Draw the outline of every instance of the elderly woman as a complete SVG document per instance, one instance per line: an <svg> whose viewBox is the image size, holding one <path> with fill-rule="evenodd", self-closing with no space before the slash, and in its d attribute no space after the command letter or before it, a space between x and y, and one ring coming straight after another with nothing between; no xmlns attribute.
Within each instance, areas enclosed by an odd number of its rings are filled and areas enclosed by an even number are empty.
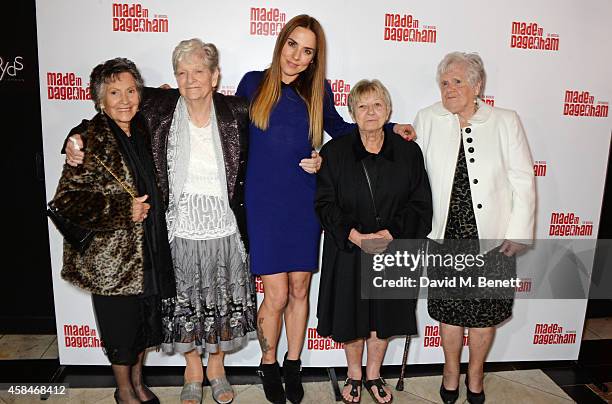
<svg viewBox="0 0 612 404"><path fill-rule="evenodd" d="M486 80L483 62L477 54L454 52L445 56L438 66L437 78L442 101L420 111L414 121L432 188L434 204L432 230L428 237L433 240L464 239L480 239L475 248L486 255L484 269L490 273L511 274L515 269L515 255L532 241L534 226L535 195L533 166L526 138L518 116L514 111L491 107L482 101ZM428 308L430 316L439 321L445 361L440 394L445 403L455 403L459 393L460 359L465 326L469 329L469 364L466 378L467 398L470 403L484 403L483 376L483 365L495 333L495 326L512 316L513 299L445 298L430 290Z"/></svg>
<svg viewBox="0 0 612 404"><path fill-rule="evenodd" d="M61 274L64 279L92 293L93 306L105 352L112 366L118 388L114 396L118 403L160 403L156 396L143 384L142 371L144 352L146 348L160 345L163 341L161 306L173 306L175 286L170 249L168 243L162 196L157 184L151 152L150 137L142 117L137 113L144 81L133 62L118 57L95 67L90 76L90 91L98 113L87 125L83 133L88 138L83 165L77 168L65 165L55 197L50 204L66 218L86 228L96 230L93 240L84 252L76 251L69 243L64 243L64 262Z"/></svg>
<svg viewBox="0 0 612 404"><path fill-rule="evenodd" d="M362 376L362 358L365 341L368 350L365 380L365 387L377 403L386 403L392 400L391 393L379 373L389 338L396 335L415 334L417 330L415 316L415 299L366 300L361 298L361 250L368 252L367 242L387 244L394 239L423 239L431 228L431 194L421 152L416 144L405 141L384 128L392 110L388 90L377 80L362 80L353 87L348 97L349 111L358 128L350 134L330 141L322 148L323 164L318 176L315 208L325 233L318 306L318 333L344 343L348 366L348 375L343 392L344 402L359 402Z"/></svg>
<svg viewBox="0 0 612 404"><path fill-rule="evenodd" d="M207 376L211 384L214 401L227 404L233 400L233 392L226 378L223 363L225 352L243 347L249 337L255 337L256 301L253 281L248 269L243 186L246 166L248 124L248 106L242 99L214 92L219 80L218 52L215 46L197 39L180 41L171 57L179 90L145 89L141 111L151 129L154 159L164 194L167 221L177 286L176 307L165 307L163 320L165 337L162 349L167 352L182 352L186 358L185 382L181 395L182 402L199 403L202 399L203 371L201 353L205 350L209 352ZM68 157L71 161L80 159L79 154L69 153Z"/></svg>

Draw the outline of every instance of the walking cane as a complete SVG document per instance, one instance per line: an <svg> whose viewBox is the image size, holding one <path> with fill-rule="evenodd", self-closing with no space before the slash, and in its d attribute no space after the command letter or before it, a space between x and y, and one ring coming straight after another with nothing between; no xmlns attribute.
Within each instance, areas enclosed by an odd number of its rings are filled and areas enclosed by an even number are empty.
<svg viewBox="0 0 612 404"><path fill-rule="evenodd" d="M403 355L401 367L399 378L396 386L396 390L399 391L403 391L404 389L404 382L405 370L411 337L412 336L408 335L407 334L405 342Z"/></svg>
<svg viewBox="0 0 612 404"><path fill-rule="evenodd" d="M405 370L409 348L411 340L411 335L406 335L406 337L402 361L399 378L396 387L396 391L404 391L404 384ZM421 251L425 253L427 246L426 242L419 250L419 255ZM421 274L423 269L422 267L420 272ZM417 295L418 298L418 292Z"/></svg>

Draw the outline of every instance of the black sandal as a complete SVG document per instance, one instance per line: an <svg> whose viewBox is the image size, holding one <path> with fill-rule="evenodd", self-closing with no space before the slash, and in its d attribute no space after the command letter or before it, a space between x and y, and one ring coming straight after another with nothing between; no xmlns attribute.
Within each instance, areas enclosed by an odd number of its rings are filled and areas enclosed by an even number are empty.
<svg viewBox="0 0 612 404"><path fill-rule="evenodd" d="M371 380L365 380L364 385L374 401L379 404L388 404L393 402L393 396L382 388L387 385L386 381L381 377L378 378ZM391 395L391 400L386 402L382 401L378 401L378 400L371 389L373 387L377 388L378 395L382 398L386 397L388 394Z"/></svg>
<svg viewBox="0 0 612 404"><path fill-rule="evenodd" d="M355 401L348 401L344 397L343 395L342 400L342 401L347 404L354 403L360 403L361 399L361 391L362 381L360 380L351 379L348 376L343 387L345 387L350 385L351 387L350 395L352 398L352 400L354 400L354 398L359 397L359 400Z"/></svg>

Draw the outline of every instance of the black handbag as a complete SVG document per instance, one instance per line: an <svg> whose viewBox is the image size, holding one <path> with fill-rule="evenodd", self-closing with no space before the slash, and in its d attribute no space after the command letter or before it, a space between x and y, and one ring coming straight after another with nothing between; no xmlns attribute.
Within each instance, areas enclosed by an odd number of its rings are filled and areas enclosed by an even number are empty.
<svg viewBox="0 0 612 404"><path fill-rule="evenodd" d="M65 240L81 253L83 253L92 241L95 234L94 230L84 228L74 223L62 216L56 208L49 203L47 211L47 215L61 234Z"/></svg>
<svg viewBox="0 0 612 404"><path fill-rule="evenodd" d="M80 253L83 253L87 248L95 236L95 230L87 229L79 225L72 222L66 218L49 202L47 211L47 215L51 220L67 242ZM119 183L130 195L133 199L136 195L131 191L127 185L117 177L109 167L100 160L98 156L94 155L94 157Z"/></svg>

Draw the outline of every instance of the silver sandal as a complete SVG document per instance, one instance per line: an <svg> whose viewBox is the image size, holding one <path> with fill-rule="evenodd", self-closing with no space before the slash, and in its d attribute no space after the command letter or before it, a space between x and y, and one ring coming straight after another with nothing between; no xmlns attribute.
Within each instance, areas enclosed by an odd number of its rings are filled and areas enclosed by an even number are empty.
<svg viewBox="0 0 612 404"><path fill-rule="evenodd" d="M180 401L194 401L198 403L202 403L203 395L202 382L186 382L183 386L180 396Z"/></svg>
<svg viewBox="0 0 612 404"><path fill-rule="evenodd" d="M215 402L219 404L228 404L233 402L234 397L233 397L227 401L221 401L218 397L224 393L232 393L234 396L234 392L230 384L225 376L214 379L209 380L211 387L212 391L212 395Z"/></svg>

